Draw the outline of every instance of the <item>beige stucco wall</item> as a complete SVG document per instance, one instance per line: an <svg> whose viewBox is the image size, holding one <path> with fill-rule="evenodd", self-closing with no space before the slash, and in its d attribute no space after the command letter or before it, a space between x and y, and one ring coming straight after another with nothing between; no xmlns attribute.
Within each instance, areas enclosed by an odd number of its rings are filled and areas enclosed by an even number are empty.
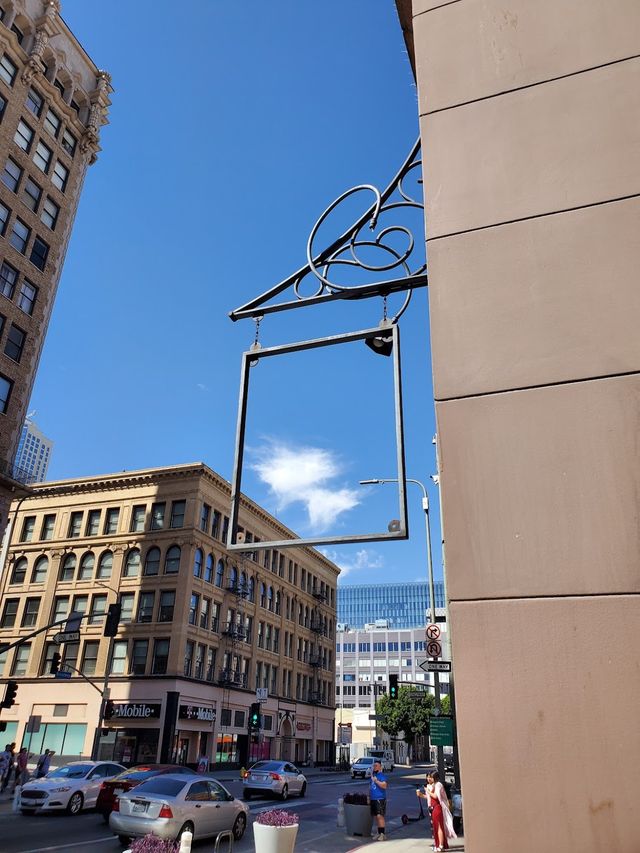
<svg viewBox="0 0 640 853"><path fill-rule="evenodd" d="M441 471L441 493L458 709L458 725L467 847L470 853L561 851L636 853L640 846L638 702L640 691L637 645L640 611L638 415L640 356L638 274L640 255L640 4L635 0L494 0L414 1L412 22L404 0L398 3L405 30L412 28L424 151L426 219L433 366Z"/></svg>

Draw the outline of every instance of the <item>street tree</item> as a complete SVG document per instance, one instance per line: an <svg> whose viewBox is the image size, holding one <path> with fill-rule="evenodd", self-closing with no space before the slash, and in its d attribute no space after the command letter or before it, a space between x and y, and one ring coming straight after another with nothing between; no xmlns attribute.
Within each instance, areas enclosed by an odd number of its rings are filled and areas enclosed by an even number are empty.
<svg viewBox="0 0 640 853"><path fill-rule="evenodd" d="M376 714L378 718L378 725L392 737L397 737L399 733L403 732L406 743L412 745L416 737L421 735L426 736L429 731L429 716L435 706L435 699L433 694L425 692L417 696L416 691L406 687L400 687L397 699L392 701L387 695L383 695L376 704Z"/></svg>

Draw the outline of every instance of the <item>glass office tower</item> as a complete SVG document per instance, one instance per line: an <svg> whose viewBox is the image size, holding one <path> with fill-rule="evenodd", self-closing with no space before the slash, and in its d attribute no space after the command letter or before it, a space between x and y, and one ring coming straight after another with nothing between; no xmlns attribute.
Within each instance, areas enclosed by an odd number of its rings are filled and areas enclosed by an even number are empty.
<svg viewBox="0 0 640 853"><path fill-rule="evenodd" d="M429 585L425 582L378 584L339 585L337 592L337 622L355 629L361 629L377 620L383 619L388 621L390 629L406 629L423 627L428 621L429 603ZM441 580L434 583L436 602L436 608L445 608L444 585Z"/></svg>

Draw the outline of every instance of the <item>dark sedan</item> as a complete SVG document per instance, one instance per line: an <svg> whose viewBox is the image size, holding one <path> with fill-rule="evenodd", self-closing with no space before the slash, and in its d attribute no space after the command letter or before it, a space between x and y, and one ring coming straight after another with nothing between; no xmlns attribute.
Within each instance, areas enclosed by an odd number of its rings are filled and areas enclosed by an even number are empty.
<svg viewBox="0 0 640 853"><path fill-rule="evenodd" d="M162 764L146 764L133 767L106 781L101 785L96 804L96 810L101 814L107 823L115 801L121 794L130 790L148 779L158 775L169 774L177 774L194 775L194 771L180 765Z"/></svg>

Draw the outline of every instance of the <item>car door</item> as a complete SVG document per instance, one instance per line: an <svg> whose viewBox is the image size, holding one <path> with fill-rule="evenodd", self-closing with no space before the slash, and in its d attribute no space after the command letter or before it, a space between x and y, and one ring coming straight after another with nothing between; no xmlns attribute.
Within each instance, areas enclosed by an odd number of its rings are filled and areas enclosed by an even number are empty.
<svg viewBox="0 0 640 853"><path fill-rule="evenodd" d="M195 829L195 837L200 838L215 833L215 803L211 801L209 787L206 780L200 780L192 783L185 797L185 812L184 821L192 819Z"/></svg>
<svg viewBox="0 0 640 853"><path fill-rule="evenodd" d="M237 809L233 800L229 800L227 793L221 786L214 781L208 779L207 783L209 790L210 802L212 818L213 832L218 833L232 828L234 821Z"/></svg>
<svg viewBox="0 0 640 853"><path fill-rule="evenodd" d="M96 803L98 794L102 783L108 774L109 765L105 764L99 764L89 773L83 786L84 802L85 808L94 807Z"/></svg>
<svg viewBox="0 0 640 853"><path fill-rule="evenodd" d="M299 793L301 789L303 780L302 776L296 767L290 763L286 763L284 766L288 786L291 793Z"/></svg>

